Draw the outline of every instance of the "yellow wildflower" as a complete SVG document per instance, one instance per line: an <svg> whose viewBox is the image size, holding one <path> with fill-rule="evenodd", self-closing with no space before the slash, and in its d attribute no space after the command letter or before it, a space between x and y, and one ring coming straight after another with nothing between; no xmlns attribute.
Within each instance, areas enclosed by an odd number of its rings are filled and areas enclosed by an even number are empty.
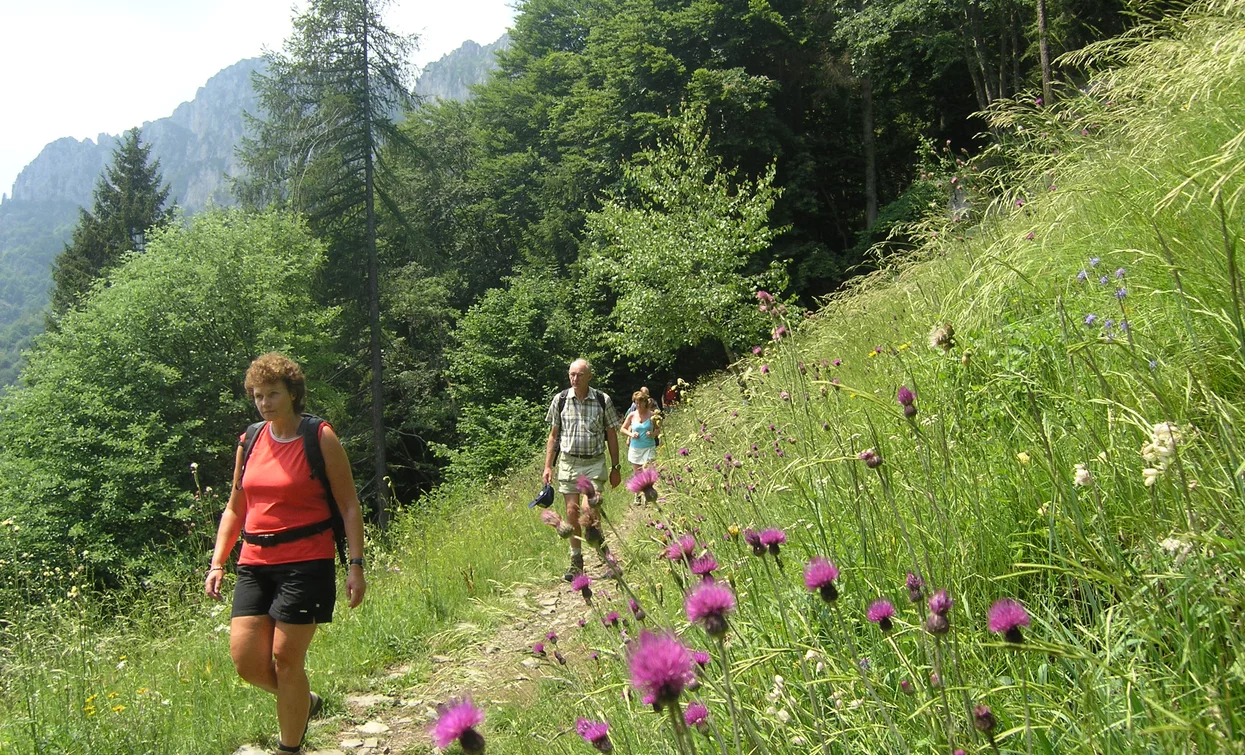
<svg viewBox="0 0 1245 755"><path fill-rule="evenodd" d="M1030 464L1031 459L1030 455L1026 452L1021 452L1017 453L1016 457L1021 464L1026 466Z"/></svg>
<svg viewBox="0 0 1245 755"><path fill-rule="evenodd" d="M115 713L119 713L125 709L126 705L117 704L110 709Z"/></svg>

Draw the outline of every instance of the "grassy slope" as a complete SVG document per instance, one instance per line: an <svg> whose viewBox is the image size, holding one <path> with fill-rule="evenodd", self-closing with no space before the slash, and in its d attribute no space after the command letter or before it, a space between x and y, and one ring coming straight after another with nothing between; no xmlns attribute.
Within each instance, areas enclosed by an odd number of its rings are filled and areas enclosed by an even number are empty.
<svg viewBox="0 0 1245 755"><path fill-rule="evenodd" d="M974 228L931 224L925 249L856 285L735 376L704 384L671 423L663 489L674 529L698 527L740 596L729 642L740 714L772 752L805 752L824 739L827 751L946 748L947 732L971 752L988 746L968 725L967 705L985 702L995 710L1001 749L1026 751L1026 707L1034 751L1211 751L1241 740L1241 563L1240 396L1244 344L1227 275L1227 251L1241 243L1239 123L1245 122L1245 9L1236 1L1203 6L1171 37L1126 49L1118 67L1050 122L1020 108L1008 115L1029 139L1009 156L1025 167L1006 181L1009 191ZM27 634L6 666L1 750L32 753L32 730L55 752L220 752L271 731L270 702L233 680L219 618L208 605L147 607L133 625L102 636L74 627L74 600L58 608L60 620L8 630ZM521 505L534 490L530 471L499 491L444 495L439 514L399 524L365 609L342 613L314 649L313 673L338 694L387 662L419 655L429 635L464 619L497 621L495 585L554 572L563 555ZM580 659L542 682L538 704L493 707L484 727L494 753L586 752L569 727L575 715L606 716L624 753L676 752L661 718L622 700L621 637L597 624L578 638L604 652L600 666ZM657 625L678 629L691 644L709 648L710 640L683 619L675 574L651 558L659 549L644 535L628 543L629 582ZM935 650L901 584L910 569L953 594L952 634ZM1045 652L1009 652L984 628L987 605L1002 595L1021 599L1034 618L1026 638ZM786 528L785 570L778 572L723 535L731 523ZM830 556L842 569L836 614L803 591L797 567L814 552ZM1164 419L1180 425L1184 442L1153 488L1143 485L1141 446ZM715 670L699 693L727 742L733 736L720 678ZM900 613L890 639L862 619L867 604L881 595L893 600ZM927 333L943 321L954 324L958 344L950 354L926 347ZM902 383L918 392L916 422L904 421L893 398ZM862 449L875 448L886 461L876 473L854 459ZM1130 334L1103 330L1103 320L1127 318ZM1095 483L1073 485L1075 464L1085 464ZM927 684L935 663L947 684L939 690ZM95 716L81 710L94 693ZM856 669L868 657L867 684Z"/></svg>

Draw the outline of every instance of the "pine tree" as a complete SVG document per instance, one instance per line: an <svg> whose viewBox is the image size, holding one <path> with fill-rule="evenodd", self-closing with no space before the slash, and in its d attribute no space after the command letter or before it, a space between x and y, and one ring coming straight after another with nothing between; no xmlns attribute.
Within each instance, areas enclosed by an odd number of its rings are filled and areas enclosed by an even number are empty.
<svg viewBox="0 0 1245 755"><path fill-rule="evenodd" d="M167 224L173 215L173 207L164 208L170 188L162 183L159 160L150 161L150 145L141 144L141 130L136 127L125 134L122 142L113 153L111 164L100 177L93 193L93 207L91 211L81 208L79 222L72 234L70 242L54 261L49 326L53 325L65 312L76 306L89 291L94 281L115 266L123 253L142 250L144 238L151 229Z"/></svg>
<svg viewBox="0 0 1245 755"><path fill-rule="evenodd" d="M306 214L313 227L330 245L328 280L330 296L349 308L361 300L366 301L370 363L370 388L376 501L379 524L386 524L386 456L378 268L375 209L377 199L396 212L396 205L386 188L388 171L382 160L382 147L410 145L392 119L397 113L414 105L408 62L416 37L395 34L385 27L380 16L386 0L311 0L305 12L294 19L294 32L280 53L267 53L268 74L255 76L254 83L267 119L249 118L254 136L244 140L239 153L248 174L234 184L240 201L253 206L284 205Z"/></svg>

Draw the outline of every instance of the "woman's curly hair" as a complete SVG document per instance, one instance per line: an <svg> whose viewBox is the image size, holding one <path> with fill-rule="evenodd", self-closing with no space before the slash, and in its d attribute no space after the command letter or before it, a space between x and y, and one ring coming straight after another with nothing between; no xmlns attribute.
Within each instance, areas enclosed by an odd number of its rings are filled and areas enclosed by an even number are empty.
<svg viewBox="0 0 1245 755"><path fill-rule="evenodd" d="M257 386L283 381L291 395L294 413L300 414L304 411L306 393L305 378L299 365L284 355L276 352L269 352L258 357L250 365L246 373L244 386L249 396Z"/></svg>

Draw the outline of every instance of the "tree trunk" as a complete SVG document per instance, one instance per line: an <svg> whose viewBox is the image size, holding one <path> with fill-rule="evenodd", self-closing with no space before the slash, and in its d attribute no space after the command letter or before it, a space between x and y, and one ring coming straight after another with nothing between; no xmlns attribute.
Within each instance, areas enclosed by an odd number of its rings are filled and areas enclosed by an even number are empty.
<svg viewBox="0 0 1245 755"><path fill-rule="evenodd" d="M368 26L370 7L365 1L363 17L363 83L366 106L365 188L368 282L367 287L369 312L371 367L371 397L377 525L383 528L388 525L386 442L382 377L383 361L381 343L378 260L376 242L374 199L374 138L371 103L369 51L370 42Z"/></svg>
<svg viewBox="0 0 1245 755"><path fill-rule="evenodd" d="M1039 49L1042 80L1043 104L1048 107L1053 104L1053 93L1047 22L1047 12L1045 0L1036 0L1037 10L1037 20L1039 39Z"/></svg>
<svg viewBox="0 0 1245 755"><path fill-rule="evenodd" d="M877 220L878 208L877 176L872 84L871 76L867 74L861 77L862 93L862 131L865 162L866 226L866 230L872 229Z"/></svg>

